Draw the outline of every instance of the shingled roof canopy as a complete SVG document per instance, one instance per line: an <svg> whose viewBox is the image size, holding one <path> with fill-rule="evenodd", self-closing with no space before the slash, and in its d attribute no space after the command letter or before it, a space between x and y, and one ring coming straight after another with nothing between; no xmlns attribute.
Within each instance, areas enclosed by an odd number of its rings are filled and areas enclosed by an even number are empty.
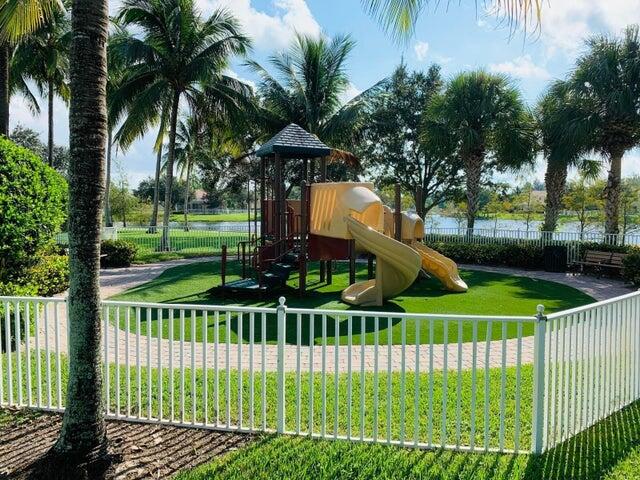
<svg viewBox="0 0 640 480"><path fill-rule="evenodd" d="M259 148L256 152L256 156L261 157L277 154L287 157L294 158L306 158L323 157L327 156L331 153L331 149L319 140L316 136L309 133L296 124L291 123Z"/></svg>

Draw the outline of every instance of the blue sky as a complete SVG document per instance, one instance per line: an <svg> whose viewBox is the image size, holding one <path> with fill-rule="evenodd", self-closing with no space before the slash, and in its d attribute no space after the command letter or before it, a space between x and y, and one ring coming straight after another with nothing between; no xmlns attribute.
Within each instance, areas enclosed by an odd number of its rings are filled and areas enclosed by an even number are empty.
<svg viewBox="0 0 640 480"><path fill-rule="evenodd" d="M548 83L555 78L563 78L572 67L575 58L583 48L585 36L598 33L619 33L627 24L640 21L640 0L610 0L603 2L588 0L549 0L545 5L541 30L536 35L527 37L517 31L513 36L495 13L482 8L482 1L478 1L478 9L473 1L449 2L441 1L438 8L431 8L422 14L413 38L402 44L395 43L363 9L359 0L196 0L204 16L221 6L228 8L236 15L254 41L254 48L251 57L264 64L271 53L286 48L295 30L312 35L351 34L357 45L347 65L352 86L346 96L355 95L391 73L402 57L411 69L425 69L433 62L441 64L445 78L467 69L480 68L509 74L521 89L526 102L533 105ZM153 173L155 158L152 152L152 134L133 145L128 152L118 152L117 159L127 172L132 186ZM20 123L46 135L46 114L33 118L20 98L12 99L12 125ZM56 143L67 143L68 134L67 108L57 101L55 116ZM624 174L640 173L640 154L632 151L625 160ZM253 74L241 65L241 61L234 61L231 67L233 74L252 83L257 80ZM543 166L541 162L533 174L542 179ZM115 14L119 1L111 0L111 14Z"/></svg>

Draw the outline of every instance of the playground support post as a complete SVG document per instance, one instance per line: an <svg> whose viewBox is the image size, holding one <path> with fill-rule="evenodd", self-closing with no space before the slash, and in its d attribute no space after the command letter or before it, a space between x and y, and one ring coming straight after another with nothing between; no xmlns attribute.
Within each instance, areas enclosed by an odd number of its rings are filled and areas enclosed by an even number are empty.
<svg viewBox="0 0 640 480"><path fill-rule="evenodd" d="M299 292L301 296L306 292L306 276L307 246L308 222L308 207L309 203L308 192L309 189L306 180L303 180L301 187L301 192L300 196L301 200L301 218L299 235L300 241L299 266ZM306 169L306 160L305 162L305 171Z"/></svg>
<svg viewBox="0 0 640 480"><path fill-rule="evenodd" d="M349 285L355 283L356 279L356 255L355 240L349 240Z"/></svg>
<svg viewBox="0 0 640 480"><path fill-rule="evenodd" d="M227 252L227 245L222 245L221 250L221 278L222 286L226 285L225 284L226 274Z"/></svg>
<svg viewBox="0 0 640 480"><path fill-rule="evenodd" d="M395 187L394 210L394 219L395 229L394 236L395 240L400 241L402 240L402 234L401 230L402 226L401 205L401 188L399 184L396 184Z"/></svg>

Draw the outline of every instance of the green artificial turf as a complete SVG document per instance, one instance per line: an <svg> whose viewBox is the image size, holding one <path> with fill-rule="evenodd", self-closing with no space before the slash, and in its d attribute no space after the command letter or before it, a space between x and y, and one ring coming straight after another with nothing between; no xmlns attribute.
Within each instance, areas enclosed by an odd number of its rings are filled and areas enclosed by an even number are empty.
<svg viewBox="0 0 640 480"><path fill-rule="evenodd" d="M507 315L535 316L537 304L544 304L548 313L594 302L591 297L567 285L524 277L477 271L464 271L460 273L469 286L467 293L452 293L445 291L439 282L432 278L419 280L400 296L386 302L384 306L363 309L374 311L442 314ZM221 283L219 262L202 262L168 269L156 279L110 298L122 301L203 305L237 305L263 307L274 307L277 303L276 298L261 299L231 298L209 293L210 288ZM363 308L350 306L340 301L340 292L348 286L348 267L343 263L338 263L332 285L319 284L317 265L311 264L308 292L301 298L296 290L297 273L290 280L291 291L285 293L288 306L293 308L350 310ZM352 342L360 344L363 331L366 344L374 344L375 320L372 316L358 317L352 319ZM302 335L301 343L322 343L322 317L315 315L312 332L309 318L305 315L301 320ZM345 317L338 317L338 337L341 344L347 344L349 325ZM336 316L327 316L327 344L336 343ZM402 322L396 318L391 321L392 342L402 343ZM287 322L287 343L297 343L297 327L295 317ZM275 316L268 314L266 336L269 343L276 341ZM406 343L416 343L416 321L409 319L406 323ZM240 326L238 315L230 315L231 342L237 342ZM435 343L443 343L444 323L438 320L433 323L433 338ZM227 282L239 278L240 268L238 262L232 261L227 265ZM421 322L419 343L428 343L430 339L429 322ZM462 322L462 341L472 341L472 322ZM386 344L389 324L382 318L379 325L379 341ZM456 342L458 338L458 324L448 321L448 341ZM242 334L244 341L249 341L250 316L243 315ZM202 341L202 313L196 310L196 340ZM501 322L492 322L491 339L500 339L502 334ZM158 334L158 312L153 310L150 320L152 336ZM222 317L218 324L221 341L226 341L227 317ZM168 311L163 311L162 334L167 339L169 332ZM478 322L478 337L480 341L486 339L487 322ZM212 341L215 327L214 319L211 314L208 318L207 336ZM263 338L259 319L254 319L254 341ZM191 339L191 315L187 314L185 320L185 340ZM149 327L146 311L142 311L141 333L146 334ZM508 323L506 334L509 339L517 334L516 323ZM358 280L366 279L366 266L358 263ZM180 318L176 313L173 324L174 333L180 331ZM530 335L533 330L533 324L525 324L522 335ZM121 327L126 328L123 308L119 319ZM130 322L129 329L136 331L136 322Z"/></svg>

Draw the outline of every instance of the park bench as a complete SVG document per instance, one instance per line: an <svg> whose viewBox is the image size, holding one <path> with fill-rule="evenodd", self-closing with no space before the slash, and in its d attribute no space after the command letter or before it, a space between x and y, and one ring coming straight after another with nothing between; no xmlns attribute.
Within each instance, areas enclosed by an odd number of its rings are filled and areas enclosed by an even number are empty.
<svg viewBox="0 0 640 480"><path fill-rule="evenodd" d="M591 250L586 251L586 252L583 260L577 262L583 272L586 267L594 271L599 275L605 271L609 271L621 273L624 267L624 261L626 254L614 252L607 252Z"/></svg>

